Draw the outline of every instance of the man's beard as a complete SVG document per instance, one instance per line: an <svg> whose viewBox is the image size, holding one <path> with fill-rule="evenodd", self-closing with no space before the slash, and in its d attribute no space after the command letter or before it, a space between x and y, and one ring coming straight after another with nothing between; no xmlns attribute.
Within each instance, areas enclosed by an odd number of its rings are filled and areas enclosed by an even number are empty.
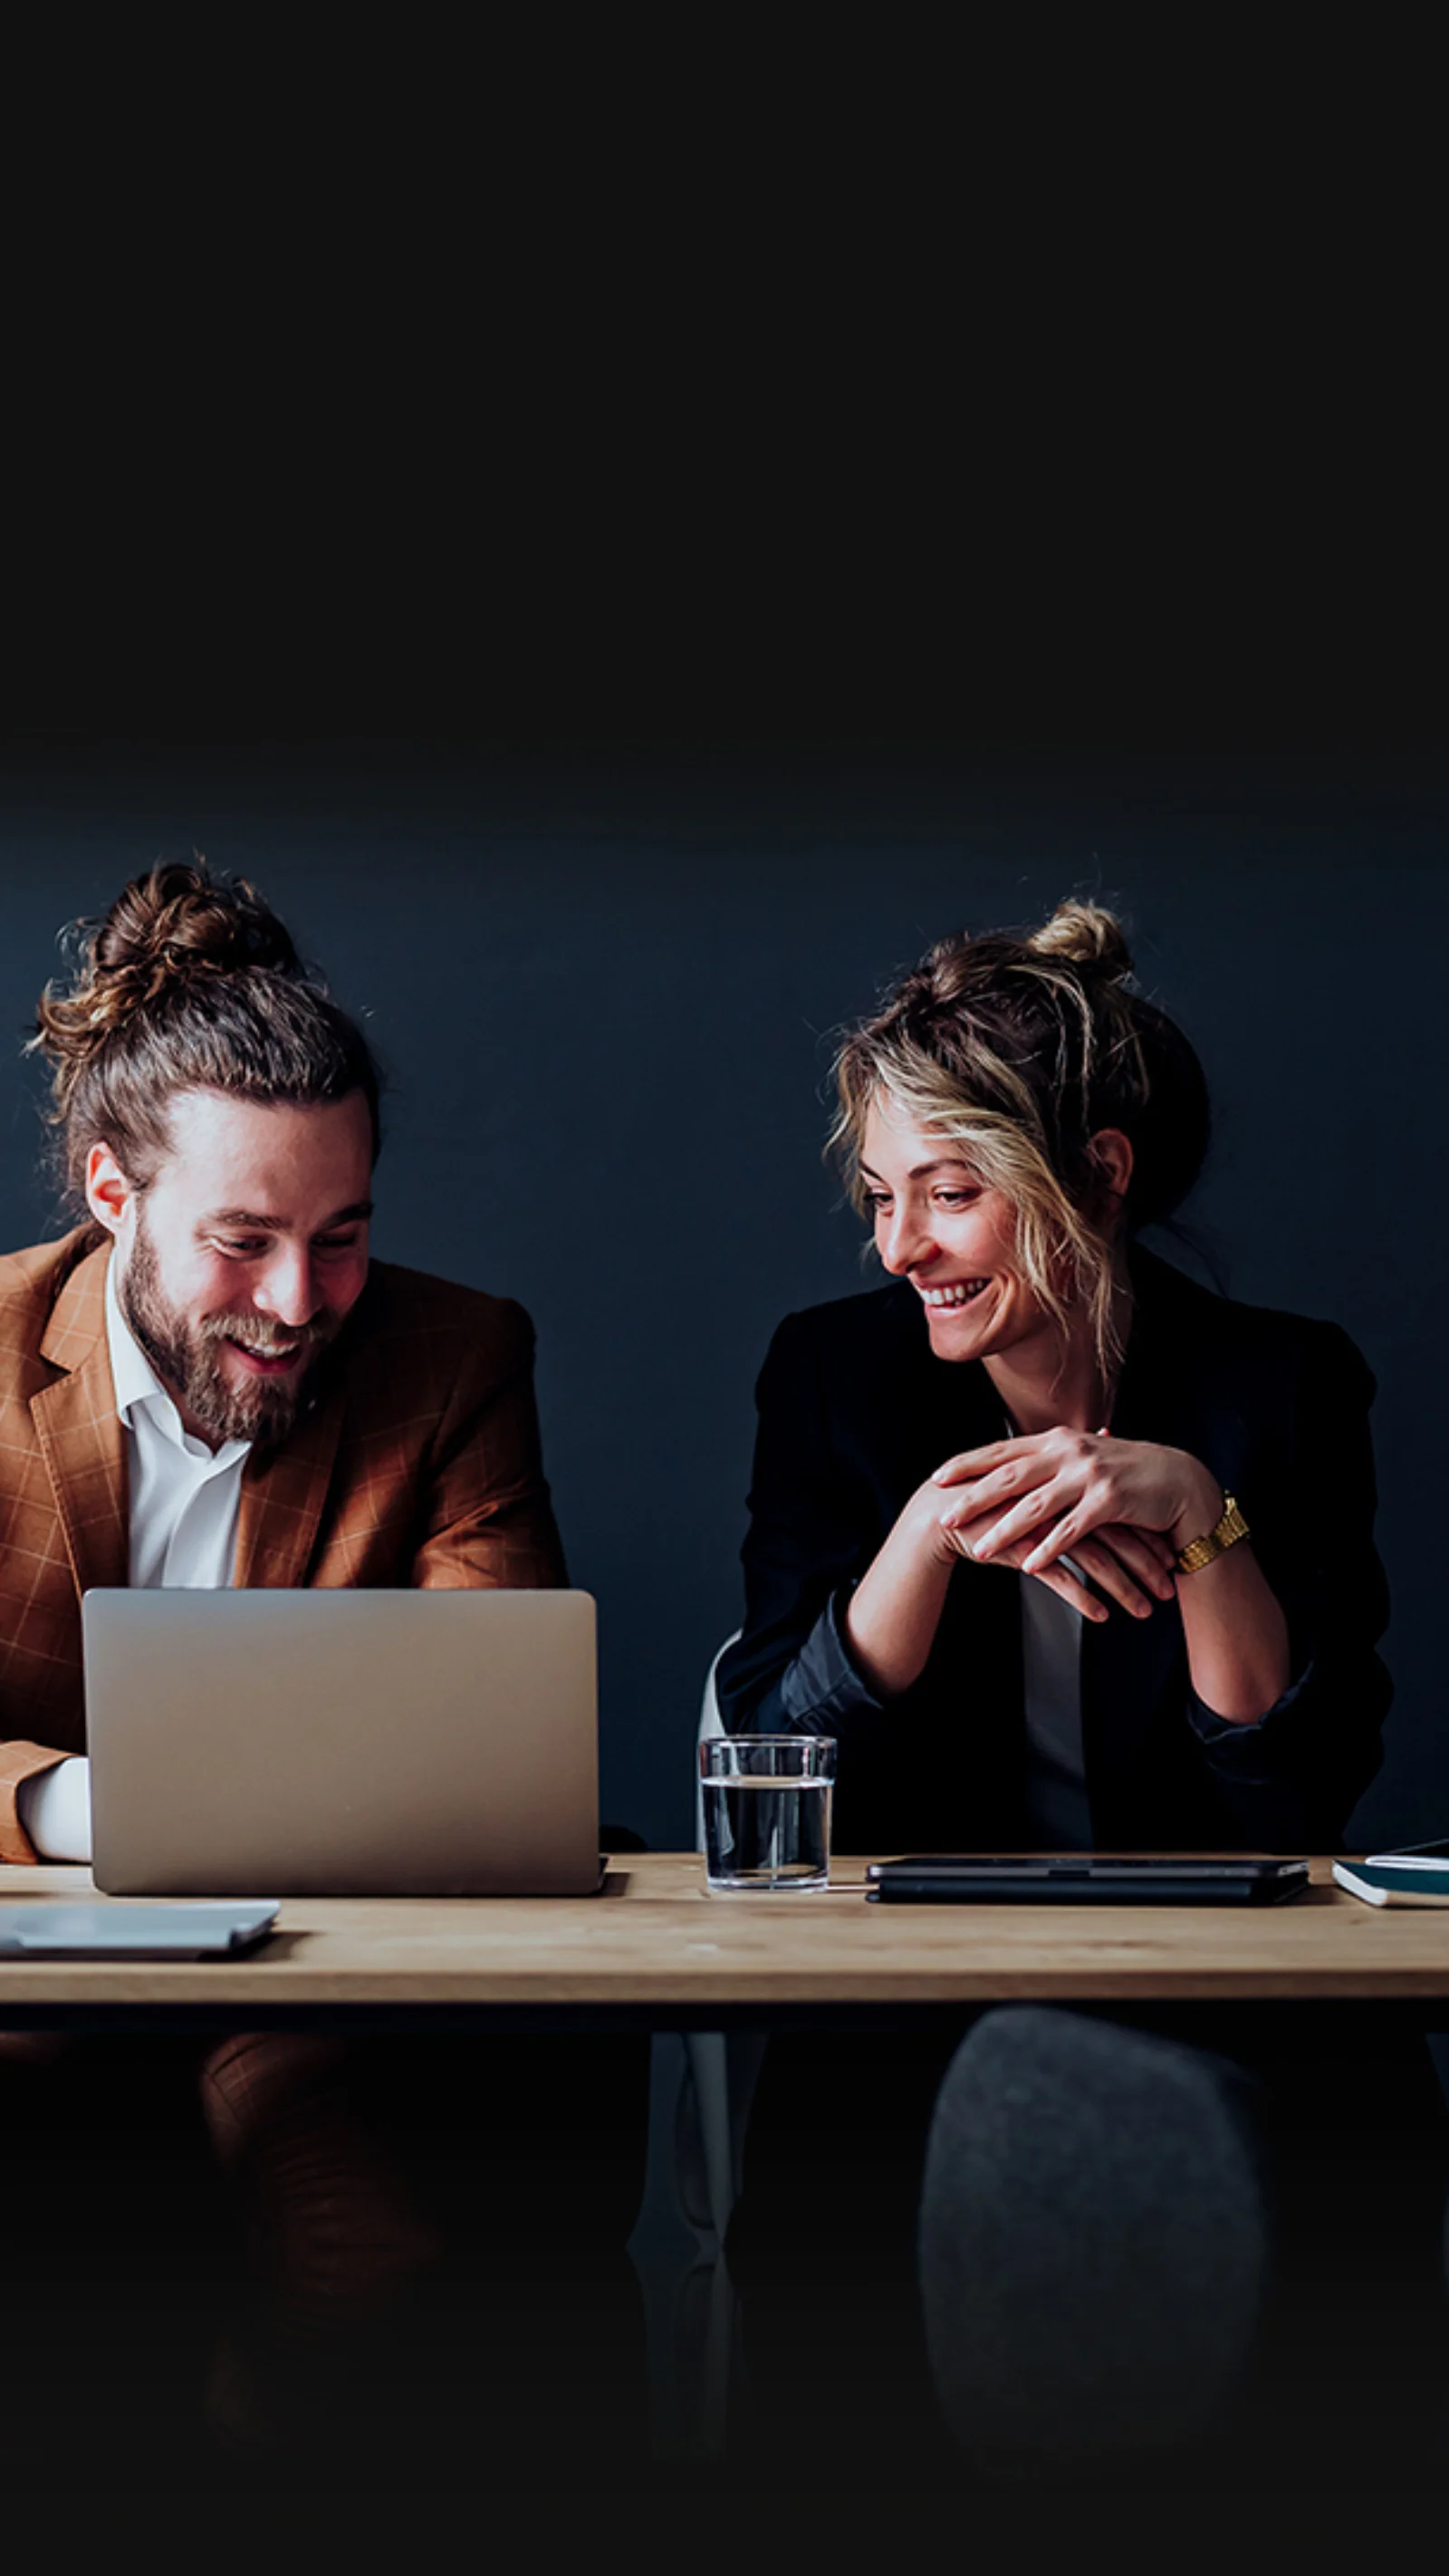
<svg viewBox="0 0 1449 2576"><path fill-rule="evenodd" d="M155 1249L140 1213L129 1265L118 1277L117 1294L126 1322L158 1374L214 1447L235 1439L270 1446L286 1438L311 1402L321 1357L344 1319L326 1309L304 1326L279 1330L258 1316L222 1313L191 1321L169 1303L162 1288ZM234 1384L223 1374L218 1346L226 1339L260 1350L301 1344L307 1355L294 1378Z"/></svg>

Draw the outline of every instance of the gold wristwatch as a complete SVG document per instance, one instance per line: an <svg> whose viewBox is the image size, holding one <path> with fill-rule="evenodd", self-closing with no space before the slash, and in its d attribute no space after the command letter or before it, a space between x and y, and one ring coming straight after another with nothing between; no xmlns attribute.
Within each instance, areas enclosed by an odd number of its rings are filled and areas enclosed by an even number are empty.
<svg viewBox="0 0 1449 2576"><path fill-rule="evenodd" d="M1225 1491L1223 1514L1211 1531L1192 1540L1180 1550L1175 1559L1176 1570L1181 1574L1188 1574L1201 1570L1241 1539L1250 1536L1249 1527L1234 1497Z"/></svg>

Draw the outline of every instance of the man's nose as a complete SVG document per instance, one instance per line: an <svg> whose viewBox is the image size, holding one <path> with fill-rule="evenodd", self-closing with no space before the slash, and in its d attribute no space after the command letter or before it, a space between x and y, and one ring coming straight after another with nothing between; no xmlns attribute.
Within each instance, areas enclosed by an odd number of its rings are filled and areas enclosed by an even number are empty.
<svg viewBox="0 0 1449 2576"><path fill-rule="evenodd" d="M283 1325L299 1328L312 1320L323 1301L318 1292L311 1253L307 1246L278 1246L253 1285L254 1305Z"/></svg>

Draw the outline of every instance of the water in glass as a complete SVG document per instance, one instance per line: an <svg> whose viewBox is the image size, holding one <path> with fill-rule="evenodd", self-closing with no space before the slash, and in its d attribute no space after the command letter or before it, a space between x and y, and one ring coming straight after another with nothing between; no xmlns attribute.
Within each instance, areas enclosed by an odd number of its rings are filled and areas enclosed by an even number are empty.
<svg viewBox="0 0 1449 2576"><path fill-rule="evenodd" d="M702 1781L707 1883L712 1887L822 1887L827 1883L831 1786L830 1780L746 1776Z"/></svg>

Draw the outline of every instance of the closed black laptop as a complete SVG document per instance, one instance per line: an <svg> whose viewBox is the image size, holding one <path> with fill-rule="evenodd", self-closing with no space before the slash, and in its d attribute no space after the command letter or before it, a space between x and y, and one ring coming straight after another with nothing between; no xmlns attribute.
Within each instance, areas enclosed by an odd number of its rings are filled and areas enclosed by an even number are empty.
<svg viewBox="0 0 1449 2576"><path fill-rule="evenodd" d="M940 1855L911 1857L868 1865L869 1897L877 1902L982 1902L1221 1903L1272 1904L1300 1895L1310 1880L1308 1861L1261 1855L1197 1856L1062 1854L1034 1855Z"/></svg>

